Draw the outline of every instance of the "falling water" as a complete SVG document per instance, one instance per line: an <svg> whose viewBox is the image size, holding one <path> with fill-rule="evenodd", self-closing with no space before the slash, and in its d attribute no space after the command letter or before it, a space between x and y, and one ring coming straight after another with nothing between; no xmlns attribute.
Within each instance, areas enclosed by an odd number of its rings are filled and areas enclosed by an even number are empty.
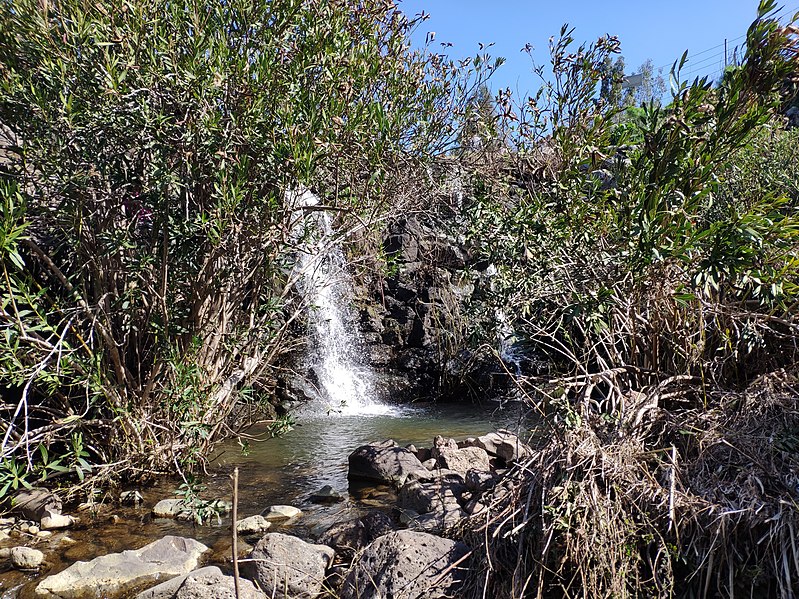
<svg viewBox="0 0 799 599"><path fill-rule="evenodd" d="M308 308L309 342L306 365L316 378L316 383L312 391L326 406L328 411L348 415L373 415L390 413L392 408L376 400L373 374L368 366L362 361L363 347L355 316L349 306L353 293L352 282L341 246L336 240L329 213L323 210L306 210L319 204L319 198L307 189L287 193L287 200L294 206L298 224L295 230L300 249L295 268L299 289Z"/></svg>

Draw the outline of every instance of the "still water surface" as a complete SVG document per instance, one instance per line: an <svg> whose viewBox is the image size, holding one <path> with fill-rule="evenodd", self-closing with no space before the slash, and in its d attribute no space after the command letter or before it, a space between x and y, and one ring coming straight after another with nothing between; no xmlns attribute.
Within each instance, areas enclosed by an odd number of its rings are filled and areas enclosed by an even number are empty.
<svg viewBox="0 0 799 599"><path fill-rule="evenodd" d="M265 427L250 429L249 434L264 440L250 442L247 453L235 441L224 445L203 480L206 498L231 499L230 475L235 467L239 468L239 518L261 513L269 505L288 504L300 508L304 514L297 520L271 529L313 540L333 523L357 516L370 509L390 509L396 498L391 488L349 483L347 479L347 457L354 449L364 444L393 438L399 445L414 444L418 447L429 447L438 434L459 440L505 427L525 438L529 435L520 403L507 403L503 409L489 409L457 404L402 406L360 415L328 413L323 410L310 408L295 415L295 427L281 437L270 438ZM118 507L110 501L94 513L80 512L81 522L76 528L57 534L37 545L47 554L51 574L78 560L88 560L107 553L140 547L167 534L193 537L213 548L211 562L222 563L230 554L230 517L212 525L199 526L169 519L152 518L150 511L158 500L173 496L181 481L168 479L141 491L145 501L138 507ZM17 596L7 591L24 585L20 597L31 596L33 578L20 572L0 572L0 597ZM344 501L330 505L311 504L308 497L324 485L330 485L344 496ZM76 542L70 545L60 542L67 535ZM14 544L20 544L25 539L14 539ZM258 539L243 539L253 543Z"/></svg>

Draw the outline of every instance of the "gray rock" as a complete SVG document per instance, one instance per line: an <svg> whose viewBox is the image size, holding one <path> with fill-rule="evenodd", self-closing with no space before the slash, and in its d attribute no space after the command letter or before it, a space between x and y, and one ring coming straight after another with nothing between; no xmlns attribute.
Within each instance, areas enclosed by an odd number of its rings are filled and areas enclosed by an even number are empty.
<svg viewBox="0 0 799 599"><path fill-rule="evenodd" d="M315 597L321 592L326 572L334 557L334 550L327 546L310 544L295 537L279 533L268 533L259 541L250 554L252 561L245 564L243 570L268 596L289 599L309 599Z"/></svg>
<svg viewBox="0 0 799 599"><path fill-rule="evenodd" d="M40 488L33 488L29 489L21 489L15 494L12 500L12 509L16 512L20 513L23 517L29 520L38 521L49 512L56 514L60 514L62 509L62 503L60 499L49 490Z"/></svg>
<svg viewBox="0 0 799 599"><path fill-rule="evenodd" d="M421 514L417 517L408 525L409 529L435 534L439 534L456 526L468 514L457 505L449 505L429 513Z"/></svg>
<svg viewBox="0 0 799 599"><path fill-rule="evenodd" d="M476 493L484 492L494 486L498 479L489 472L471 469L466 472L465 481L466 486L469 491Z"/></svg>
<svg viewBox="0 0 799 599"><path fill-rule="evenodd" d="M431 481L415 481L406 483L400 490L398 498L400 507L411 509L419 513L424 513L452 509L456 509L459 505L459 501L466 488L462 481L445 478L441 478Z"/></svg>
<svg viewBox="0 0 799 599"><path fill-rule="evenodd" d="M348 458L349 466L348 478L354 480L365 480L394 485L398 487L402 486L410 473L415 472L420 475L425 475L427 470L413 453L402 447L398 447L392 440L383 443L362 446L356 449Z"/></svg>
<svg viewBox="0 0 799 599"><path fill-rule="evenodd" d="M440 599L459 596L458 589L465 566L449 568L468 553L468 548L461 543L424 533L404 530L393 532L379 538L362 553L347 577L341 594L342 599Z"/></svg>
<svg viewBox="0 0 799 599"><path fill-rule="evenodd" d="M42 517L40 522L42 530L50 530L71 527L77 520L71 516L54 513L48 510L47 514Z"/></svg>
<svg viewBox="0 0 799 599"><path fill-rule="evenodd" d="M200 557L209 548L193 539L173 536L167 536L136 550L131 550L99 557L87 562L78 561L59 573L46 578L36 586L35 595L42 598L79 599L117 597L157 581L185 574L196 568Z"/></svg>
<svg viewBox="0 0 799 599"><path fill-rule="evenodd" d="M182 499L163 499L156 503L152 510L153 516L161 518L178 518L191 519L190 510L188 510Z"/></svg>
<svg viewBox="0 0 799 599"><path fill-rule="evenodd" d="M423 462L423 466L429 471L435 470L438 466L437 460L434 458L429 458Z"/></svg>
<svg viewBox="0 0 799 599"><path fill-rule="evenodd" d="M325 485L310 496L310 501L316 503L334 503L344 501L344 496L329 485Z"/></svg>
<svg viewBox="0 0 799 599"><path fill-rule="evenodd" d="M378 511L372 511L362 517L335 524L322 534L319 540L322 544L332 547L338 556L350 561L355 555L359 551L379 537L394 530L395 526L391 518L385 513Z"/></svg>
<svg viewBox="0 0 799 599"><path fill-rule="evenodd" d="M135 599L236 599L234 581L233 577L224 575L218 567L209 566L169 580L138 594ZM240 599L265 599L266 595L257 589L252 582L241 577L239 583Z"/></svg>
<svg viewBox="0 0 799 599"><path fill-rule="evenodd" d="M465 474L470 469L486 472L490 472L491 468L488 454L484 449L477 447L467 447L462 449L456 448L442 447L438 453L437 462L440 467Z"/></svg>
<svg viewBox="0 0 799 599"><path fill-rule="evenodd" d="M264 518L270 522L277 521L286 520L300 516L303 513L298 508L287 505L275 505L267 508L263 513Z"/></svg>
<svg viewBox="0 0 799 599"><path fill-rule="evenodd" d="M476 446L485 450L490 455L495 456L503 460L507 463L520 460L529 457L532 453L531 449L525 444L514 434L506 430L500 430L477 438L475 441Z"/></svg>
<svg viewBox="0 0 799 599"><path fill-rule="evenodd" d="M44 555L41 551L28 547L23 546L13 547L10 551L10 557L14 567L23 570L34 570L40 567L44 560Z"/></svg>
<svg viewBox="0 0 799 599"><path fill-rule="evenodd" d="M270 528L271 524L266 518L260 515L255 515L239 520L237 523L237 532L241 534L254 534L264 532Z"/></svg>

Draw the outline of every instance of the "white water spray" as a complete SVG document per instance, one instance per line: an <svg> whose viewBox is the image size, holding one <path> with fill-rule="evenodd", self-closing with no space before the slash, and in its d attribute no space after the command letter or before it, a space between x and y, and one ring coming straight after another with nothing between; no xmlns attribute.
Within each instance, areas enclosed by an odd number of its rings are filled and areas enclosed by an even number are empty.
<svg viewBox="0 0 799 599"><path fill-rule="evenodd" d="M319 198L307 189L286 192L287 201L295 208L296 222L295 237L301 246L295 268L299 289L308 307L309 341L307 365L316 376L317 382L314 392L330 411L348 415L375 415L391 413L392 407L376 401L373 374L363 360L363 344L358 330L356 318L349 306L353 294L352 283L340 244L336 240L329 213L323 210L307 210L320 204Z"/></svg>

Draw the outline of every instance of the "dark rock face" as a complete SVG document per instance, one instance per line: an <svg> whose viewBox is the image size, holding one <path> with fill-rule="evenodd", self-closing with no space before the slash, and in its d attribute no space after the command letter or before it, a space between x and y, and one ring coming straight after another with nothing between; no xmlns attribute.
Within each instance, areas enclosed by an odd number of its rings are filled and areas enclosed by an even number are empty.
<svg viewBox="0 0 799 599"><path fill-rule="evenodd" d="M363 480L392 485L399 487L403 485L410 474L414 473L418 476L427 476L428 472L413 452L405 448L397 446L393 440L382 443L362 446L356 449L348 458L349 465L348 478L352 480Z"/></svg>
<svg viewBox="0 0 799 599"><path fill-rule="evenodd" d="M404 530L390 533L379 538L362 553L347 577L341 595L343 599L439 599L458 596L458 588L461 582L461 568L451 567L468 553L468 548L461 543L420 532Z"/></svg>
<svg viewBox="0 0 799 599"><path fill-rule="evenodd" d="M464 273L469 257L456 240L448 237L432 226L423 223L415 217L409 216L392 224L384 241L384 250L390 264L390 273L382 283L382 288L376 293L364 292L367 307L361 309L361 326L368 341L373 366L388 374L412 374L407 389L388 389L387 394L403 396L428 397L435 394L443 373L451 366L447 348L452 346L448 339L456 329L462 303L473 294L475 287L470 275Z"/></svg>

